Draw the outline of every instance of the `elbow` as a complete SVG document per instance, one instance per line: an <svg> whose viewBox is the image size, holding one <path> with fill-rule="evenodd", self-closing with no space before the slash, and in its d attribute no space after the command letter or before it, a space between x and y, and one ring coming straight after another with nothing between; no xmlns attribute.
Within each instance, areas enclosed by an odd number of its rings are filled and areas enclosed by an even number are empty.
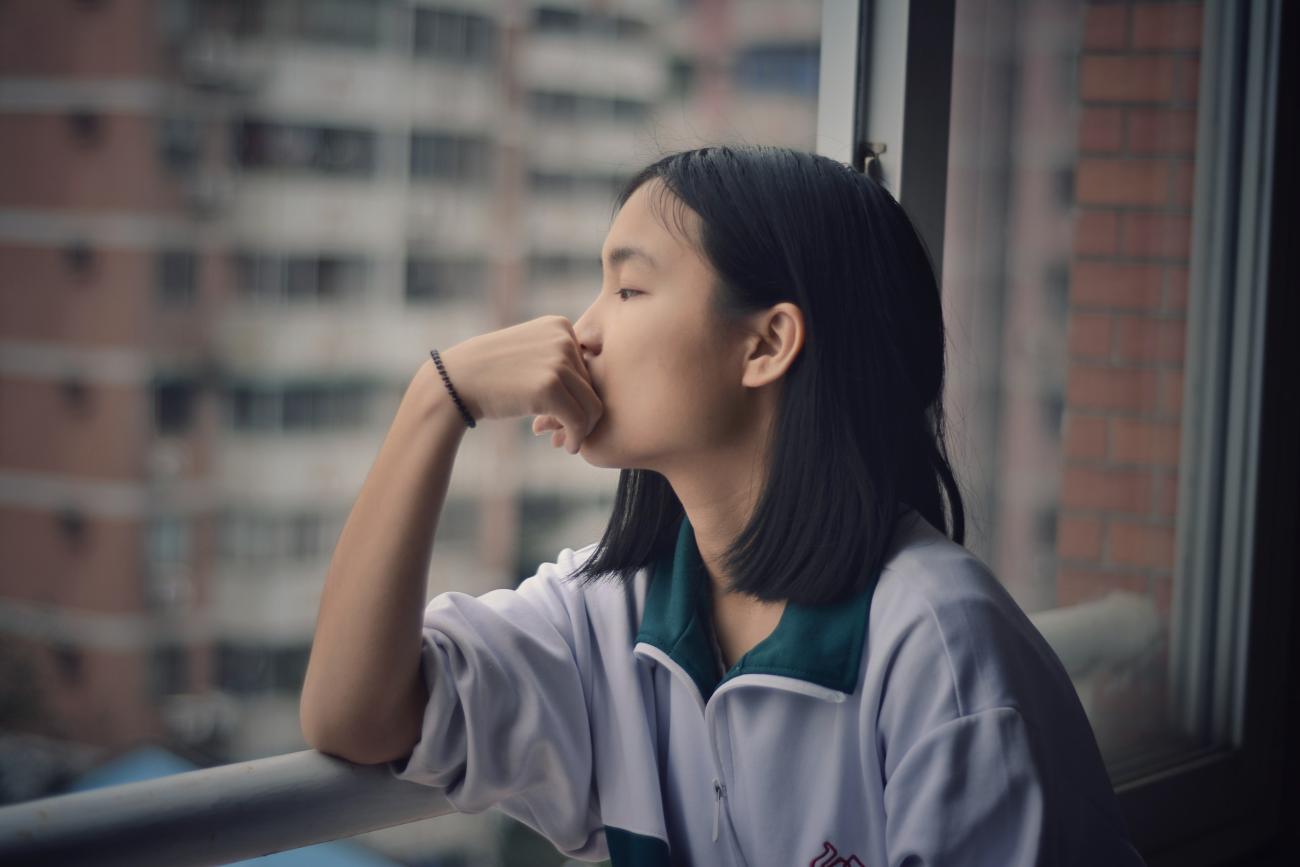
<svg viewBox="0 0 1300 867"><path fill-rule="evenodd" d="M304 740L309 747L318 751L356 764L367 765L379 764L409 756L419 738L418 730L413 738L408 732L398 737L392 736L371 722L360 721L324 723L309 714L305 707L300 707L300 730Z"/></svg>

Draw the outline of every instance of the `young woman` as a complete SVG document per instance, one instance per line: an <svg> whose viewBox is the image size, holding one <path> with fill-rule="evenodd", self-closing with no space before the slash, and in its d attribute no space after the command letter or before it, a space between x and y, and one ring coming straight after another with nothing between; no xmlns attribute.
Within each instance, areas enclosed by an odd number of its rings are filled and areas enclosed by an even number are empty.
<svg viewBox="0 0 1300 867"><path fill-rule="evenodd" d="M552 315L465 340L425 362L414 378L344 530L329 570L302 697L303 734L316 748L362 763L384 763L399 778L441 788L464 813L495 807L535 828L571 857L630 865L908 865L1136 865L1093 734L1062 664L984 564L965 549L962 500L946 456L942 409L945 347L939 291L927 253L900 205L877 183L830 158L786 149L716 147L671 154L637 173L621 195L601 254L605 279L577 323ZM533 430L596 466L621 468L615 510L600 542L563 550L515 589L441 594L423 605L430 546L460 441L475 420L534 415Z"/></svg>

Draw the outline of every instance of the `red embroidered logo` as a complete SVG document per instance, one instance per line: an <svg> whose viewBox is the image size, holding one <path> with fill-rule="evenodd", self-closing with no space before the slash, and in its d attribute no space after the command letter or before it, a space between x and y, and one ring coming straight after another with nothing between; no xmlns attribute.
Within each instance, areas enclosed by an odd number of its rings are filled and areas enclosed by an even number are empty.
<svg viewBox="0 0 1300 867"><path fill-rule="evenodd" d="M809 863L809 867L866 867L856 856L851 854L847 857L841 856L830 842L823 841L824 850Z"/></svg>

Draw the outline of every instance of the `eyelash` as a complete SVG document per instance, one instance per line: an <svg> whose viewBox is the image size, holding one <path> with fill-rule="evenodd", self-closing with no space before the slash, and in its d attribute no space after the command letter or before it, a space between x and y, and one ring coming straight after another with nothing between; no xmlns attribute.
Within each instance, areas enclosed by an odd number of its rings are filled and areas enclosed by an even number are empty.
<svg viewBox="0 0 1300 867"><path fill-rule="evenodd" d="M622 288L617 290L613 293L620 296L621 300L625 301L629 299L625 298L621 298L621 293L626 292L630 292L638 294L643 294L638 290L627 288Z"/></svg>

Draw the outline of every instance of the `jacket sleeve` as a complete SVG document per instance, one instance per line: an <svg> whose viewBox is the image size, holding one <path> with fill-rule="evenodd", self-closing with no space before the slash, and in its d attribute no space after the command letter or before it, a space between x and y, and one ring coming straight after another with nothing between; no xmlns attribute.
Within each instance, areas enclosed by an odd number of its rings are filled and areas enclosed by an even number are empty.
<svg viewBox="0 0 1300 867"><path fill-rule="evenodd" d="M916 738L886 781L884 793L888 862L893 867L951 867L996 864L1005 867L1035 867L1052 863L1046 852L1044 788L1033 754L1025 720L1014 707L995 707L950 720Z"/></svg>
<svg viewBox="0 0 1300 867"><path fill-rule="evenodd" d="M455 591L438 594L425 608L420 668L430 693L418 741L409 756L388 763L389 771L397 778L443 789L448 800L459 812L476 813L495 806L542 834L567 856L592 860L607 857L593 773L592 740L584 681L575 651L574 630L586 628L582 595L560 584L580 564L574 551L567 548L514 589L497 589L477 597Z"/></svg>

